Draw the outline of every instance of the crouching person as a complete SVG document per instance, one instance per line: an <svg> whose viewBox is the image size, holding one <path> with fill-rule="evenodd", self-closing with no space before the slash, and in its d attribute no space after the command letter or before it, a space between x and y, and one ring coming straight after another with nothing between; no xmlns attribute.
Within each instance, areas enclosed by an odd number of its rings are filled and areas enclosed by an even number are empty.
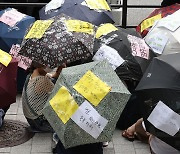
<svg viewBox="0 0 180 154"><path fill-rule="evenodd" d="M48 71L47 67L44 66L40 64L33 62L31 68L30 67L30 72L25 82L22 94L22 100L23 112L30 126L30 129L34 132L54 132L52 128L42 113L42 110L44 107L50 94L54 87L54 85L53 81L56 81L64 65L59 67L58 68L56 72L51 77L47 76Z"/></svg>

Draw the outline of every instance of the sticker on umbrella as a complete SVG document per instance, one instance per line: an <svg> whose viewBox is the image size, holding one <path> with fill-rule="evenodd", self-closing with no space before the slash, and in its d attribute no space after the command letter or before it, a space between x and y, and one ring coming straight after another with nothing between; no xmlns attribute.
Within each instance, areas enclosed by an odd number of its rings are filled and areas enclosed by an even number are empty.
<svg viewBox="0 0 180 154"><path fill-rule="evenodd" d="M157 15L152 17L145 20L141 23L141 32L150 27L154 24L154 22L161 19L161 17L162 19L161 14L159 14Z"/></svg>
<svg viewBox="0 0 180 154"><path fill-rule="evenodd" d="M107 125L108 121L108 120L103 117L92 107L88 101L84 101L72 116L71 119L79 126L97 140L98 137L101 133L106 125Z"/></svg>
<svg viewBox="0 0 180 154"><path fill-rule="evenodd" d="M18 66L26 70L28 69L26 68L29 68L32 62L32 60L24 56L18 54L18 53L20 50L21 49L19 45L12 45L12 46L9 53L14 59L18 61Z"/></svg>
<svg viewBox="0 0 180 154"><path fill-rule="evenodd" d="M90 102L95 106L97 106L104 97L111 91L111 87L109 86L104 82L97 77L93 72L89 71L87 71L83 76L73 87L76 91L77 91L83 96Z"/></svg>
<svg viewBox="0 0 180 154"><path fill-rule="evenodd" d="M146 43L150 46L155 53L162 54L165 47L167 43L169 38L167 36L163 35L160 34L162 33L153 33L155 34L148 35L146 36L150 36L145 38Z"/></svg>
<svg viewBox="0 0 180 154"><path fill-rule="evenodd" d="M157 128L163 131L172 136L173 136L179 131L180 127L180 115L175 112L171 109L165 104L161 101L159 101L155 108L154 108L152 112L149 116L147 120L151 123Z"/></svg>
<svg viewBox="0 0 180 154"><path fill-rule="evenodd" d="M80 32L87 33L92 35L94 32L94 26L90 23L84 21L76 20L67 20L65 21L68 31Z"/></svg>
<svg viewBox="0 0 180 154"><path fill-rule="evenodd" d="M121 65L124 61L124 60L118 53L116 49L115 51L115 49L108 46L104 44L105 45L102 45L96 53L93 58L94 61L99 61L105 59L109 60L108 61L111 65L114 70Z"/></svg>
<svg viewBox="0 0 180 154"><path fill-rule="evenodd" d="M7 67L9 63L10 63L12 59L11 55L7 53L0 49L0 63L1 63Z"/></svg>
<svg viewBox="0 0 180 154"><path fill-rule="evenodd" d="M55 112L56 112L58 116L62 121L65 125L66 123L70 118L74 112L78 109L78 105L68 91L66 87L62 86L58 91L54 97L49 101L51 106Z"/></svg>
<svg viewBox="0 0 180 154"><path fill-rule="evenodd" d="M37 38L38 39L42 38L42 37L45 32L53 22L55 20L38 20L36 21L35 21L33 25L25 37L25 39L33 38Z"/></svg>
<svg viewBox="0 0 180 154"><path fill-rule="evenodd" d="M17 22L21 21L26 15L19 12L15 9L10 9L12 10L7 11L4 13L3 14L0 18L0 21L10 26L11 27L15 26Z"/></svg>
<svg viewBox="0 0 180 154"><path fill-rule="evenodd" d="M61 7L61 6L64 2L64 0L51 0L45 7L45 12L49 11L50 10L56 9Z"/></svg>
<svg viewBox="0 0 180 154"><path fill-rule="evenodd" d="M145 59L149 59L149 48L148 46L143 39L136 37L137 36L128 35L127 37L129 41L131 44L132 54L133 56L137 56Z"/></svg>
<svg viewBox="0 0 180 154"><path fill-rule="evenodd" d="M111 11L111 10L108 4L105 0L86 0L84 1L88 4L87 5L90 9L97 10L106 10Z"/></svg>
<svg viewBox="0 0 180 154"><path fill-rule="evenodd" d="M100 38L102 35L106 35L111 32L114 31L118 30L118 28L116 28L113 24L107 23L108 24L104 24L99 27L96 32L96 38Z"/></svg>

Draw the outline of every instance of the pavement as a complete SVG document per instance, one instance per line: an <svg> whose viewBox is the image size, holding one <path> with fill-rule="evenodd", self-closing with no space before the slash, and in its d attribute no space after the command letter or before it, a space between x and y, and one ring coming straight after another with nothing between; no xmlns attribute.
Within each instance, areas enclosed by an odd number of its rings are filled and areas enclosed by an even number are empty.
<svg viewBox="0 0 180 154"><path fill-rule="evenodd" d="M52 141L52 134L50 133L36 133L33 138L22 144L17 146L4 148L0 148L0 154L52 154L52 147L54 147L54 141ZM104 154L150 154L149 146L146 144L139 141L137 141L131 142L125 139L121 136L121 131L116 129L113 136L112 140L106 148L104 148ZM16 103L12 104L5 117L5 119L18 120L22 121L27 123L27 122L23 114L21 98L21 95L19 94L16 99Z"/></svg>

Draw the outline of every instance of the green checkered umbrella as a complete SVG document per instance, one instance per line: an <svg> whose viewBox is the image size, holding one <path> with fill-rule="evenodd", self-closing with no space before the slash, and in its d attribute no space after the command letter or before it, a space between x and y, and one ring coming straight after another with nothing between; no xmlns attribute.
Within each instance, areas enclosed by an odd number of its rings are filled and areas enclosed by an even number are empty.
<svg viewBox="0 0 180 154"><path fill-rule="evenodd" d="M46 104L44 110L43 108L43 113L59 137L65 148L67 148L85 144L92 143L107 141L111 140L116 124L125 105L130 96L129 92L125 86L121 81L107 61L101 61L97 62L93 62L75 66L63 69L55 85L55 87Z"/></svg>

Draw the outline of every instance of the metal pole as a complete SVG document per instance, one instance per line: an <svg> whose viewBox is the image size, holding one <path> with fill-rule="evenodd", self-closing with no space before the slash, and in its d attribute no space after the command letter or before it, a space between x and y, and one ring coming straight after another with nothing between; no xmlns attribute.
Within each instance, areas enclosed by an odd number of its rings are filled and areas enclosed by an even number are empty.
<svg viewBox="0 0 180 154"><path fill-rule="evenodd" d="M123 0L122 9L122 27L125 28L126 28L127 24L127 0Z"/></svg>

